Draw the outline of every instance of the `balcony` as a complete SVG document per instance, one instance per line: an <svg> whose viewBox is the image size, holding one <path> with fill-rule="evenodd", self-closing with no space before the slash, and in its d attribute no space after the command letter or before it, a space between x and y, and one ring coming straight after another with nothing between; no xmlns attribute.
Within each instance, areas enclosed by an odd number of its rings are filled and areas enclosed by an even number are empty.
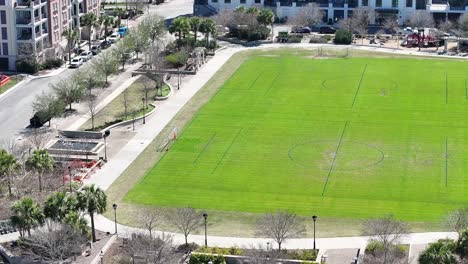
<svg viewBox="0 0 468 264"><path fill-rule="evenodd" d="M30 17L28 18L17 17L16 22L17 25L28 25L32 23L32 21Z"/></svg>
<svg viewBox="0 0 468 264"><path fill-rule="evenodd" d="M67 5L63 5L62 8L62 10L65 10L69 7Z"/></svg>
<svg viewBox="0 0 468 264"><path fill-rule="evenodd" d="M44 4L48 1L46 0L28 0L24 1L18 1L17 4L16 8L23 9L33 8L40 7L42 3L43 4Z"/></svg>

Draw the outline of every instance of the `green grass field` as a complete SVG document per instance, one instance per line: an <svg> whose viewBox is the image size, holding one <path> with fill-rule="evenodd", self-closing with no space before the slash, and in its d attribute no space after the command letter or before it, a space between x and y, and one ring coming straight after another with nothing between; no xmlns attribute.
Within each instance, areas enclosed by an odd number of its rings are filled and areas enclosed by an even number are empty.
<svg viewBox="0 0 468 264"><path fill-rule="evenodd" d="M302 215L318 214L327 217L366 218L391 213L401 219L409 221L435 221L452 208L462 206L468 202L468 153L464 152L468 144L468 134L464 134L468 110L468 62L444 60L374 58L318 59L286 53L273 53L277 56L254 56L245 62L210 101L199 111L171 148L146 176L124 197L124 202L167 207L181 207L190 206L202 209L250 212L266 212L281 209L294 211Z"/></svg>

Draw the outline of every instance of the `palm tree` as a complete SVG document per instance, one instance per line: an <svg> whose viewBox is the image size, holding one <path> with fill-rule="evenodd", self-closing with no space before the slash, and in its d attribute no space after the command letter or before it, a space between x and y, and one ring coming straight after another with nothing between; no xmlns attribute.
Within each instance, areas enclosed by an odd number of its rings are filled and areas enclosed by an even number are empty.
<svg viewBox="0 0 468 264"><path fill-rule="evenodd" d="M88 213L90 217L91 221L91 225L92 237L93 242L96 242L95 228L94 221L94 213L101 214L106 211L107 199L106 195L103 190L93 184L88 186L83 187L82 191L77 195L78 201L78 208Z"/></svg>
<svg viewBox="0 0 468 264"><path fill-rule="evenodd" d="M33 155L32 155L27 159L25 164L27 169L31 171L35 171L38 175L39 185L39 191L42 192L42 177L45 172L50 171L54 168L53 167L54 163L47 150L41 150L37 149L39 150L34 150Z"/></svg>
<svg viewBox="0 0 468 264"><path fill-rule="evenodd" d="M121 25L121 21L122 17L125 13L124 9L120 8L115 8L114 10L114 14L117 18L116 25L117 23L117 27L120 27Z"/></svg>
<svg viewBox="0 0 468 264"><path fill-rule="evenodd" d="M174 19L169 27L169 32L172 33L177 32L179 41L181 41L190 30L190 24L189 20L185 17L179 17L175 19Z"/></svg>
<svg viewBox="0 0 468 264"><path fill-rule="evenodd" d="M257 17L257 21L262 25L266 26L271 25L272 39L273 40L274 33L273 28L274 21L275 17L274 13L269 9L262 9L259 13Z"/></svg>
<svg viewBox="0 0 468 264"><path fill-rule="evenodd" d="M92 29L98 24L98 20L95 14L93 13L86 13L82 18L81 24L86 27L87 27L88 33L88 42L89 48L91 51L91 43Z"/></svg>
<svg viewBox="0 0 468 264"><path fill-rule="evenodd" d="M24 236L26 231L29 237L31 234L31 229L40 225L43 223L43 215L40 209L40 205L31 199L27 197L20 200L15 203L11 208L13 215L10 219L13 226L19 230L20 236Z"/></svg>
<svg viewBox="0 0 468 264"><path fill-rule="evenodd" d="M76 230L80 231L81 234L88 236L89 234L89 229L88 224L86 220L80 213L75 211L72 211L65 215L63 221L66 225L67 224Z"/></svg>
<svg viewBox="0 0 468 264"><path fill-rule="evenodd" d="M216 32L216 26L215 22L211 19L207 18L202 21L200 25L200 32L204 33L205 37L206 44L206 48L209 48L209 39L210 35L214 35Z"/></svg>
<svg viewBox="0 0 468 264"><path fill-rule="evenodd" d="M44 216L50 219L56 221L60 221L59 222L64 220L68 213L72 212L76 209L77 201L75 197L66 193L67 192L57 192L50 195L46 200L44 204Z"/></svg>
<svg viewBox="0 0 468 264"><path fill-rule="evenodd" d="M194 35L194 43L196 46L197 39L197 35L200 27L201 21L200 17L191 17L189 23L190 21L191 30L193 31Z"/></svg>
<svg viewBox="0 0 468 264"><path fill-rule="evenodd" d="M9 196L12 196L12 186L11 175L15 172L19 170L20 166L16 159L13 155L11 155L4 149L0 151L0 176L2 177L6 177L8 186Z"/></svg>
<svg viewBox="0 0 468 264"><path fill-rule="evenodd" d="M418 259L420 264L456 264L457 260L453 253L454 248L454 244L452 240L440 240L430 244L421 254Z"/></svg>
<svg viewBox="0 0 468 264"><path fill-rule="evenodd" d="M110 26L112 28L115 23L115 21L114 17L106 15L104 15L100 17L101 23L104 27L105 39L107 41L108 30Z"/></svg>
<svg viewBox="0 0 468 264"><path fill-rule="evenodd" d="M71 55L73 47L75 43L78 39L79 34L78 31L67 28L62 32L62 36L66 38L67 42L68 50L68 56L69 64L71 64Z"/></svg>

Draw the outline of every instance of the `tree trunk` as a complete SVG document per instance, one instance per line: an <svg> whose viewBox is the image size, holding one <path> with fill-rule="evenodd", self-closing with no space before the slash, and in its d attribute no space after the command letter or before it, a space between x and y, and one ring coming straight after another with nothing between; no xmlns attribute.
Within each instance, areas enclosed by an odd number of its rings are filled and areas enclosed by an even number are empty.
<svg viewBox="0 0 468 264"><path fill-rule="evenodd" d="M279 242L278 243L278 250L280 253L281 249L281 244L283 243Z"/></svg>
<svg viewBox="0 0 468 264"><path fill-rule="evenodd" d="M91 224L92 234L92 241L95 242L96 242L95 226L94 221L94 213L90 213Z"/></svg>
<svg viewBox="0 0 468 264"><path fill-rule="evenodd" d="M70 100L69 105L69 110L72 110L72 102Z"/></svg>
<svg viewBox="0 0 468 264"><path fill-rule="evenodd" d="M11 181L11 175L9 172L7 175L8 187L9 195L11 198L12 194Z"/></svg>
<svg viewBox="0 0 468 264"><path fill-rule="evenodd" d="M69 58L68 56L69 65L71 65L71 50L72 48L70 44L68 48L69 49L68 52Z"/></svg>
<svg viewBox="0 0 468 264"><path fill-rule="evenodd" d="M42 192L42 173L38 173L38 177L39 187L39 192Z"/></svg>
<svg viewBox="0 0 468 264"><path fill-rule="evenodd" d="M94 114L91 114L92 130L94 130Z"/></svg>
<svg viewBox="0 0 468 264"><path fill-rule="evenodd" d="M185 245L188 246L188 235L187 234L183 235L185 236Z"/></svg>
<svg viewBox="0 0 468 264"><path fill-rule="evenodd" d="M89 34L88 39L89 43L88 41L89 50L91 50L91 32L92 28L90 26L88 32Z"/></svg>
<svg viewBox="0 0 468 264"><path fill-rule="evenodd" d="M29 238L31 235L31 231L28 227L27 231Z"/></svg>

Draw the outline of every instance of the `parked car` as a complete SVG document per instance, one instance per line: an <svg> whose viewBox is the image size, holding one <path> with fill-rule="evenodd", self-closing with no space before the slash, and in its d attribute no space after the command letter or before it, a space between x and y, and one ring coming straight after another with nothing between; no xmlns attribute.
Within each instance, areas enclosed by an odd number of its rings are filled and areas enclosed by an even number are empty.
<svg viewBox="0 0 468 264"><path fill-rule="evenodd" d="M78 68L82 65L83 65L84 62L81 56L79 56L74 58L73 58L70 63L70 68Z"/></svg>
<svg viewBox="0 0 468 264"><path fill-rule="evenodd" d="M322 34L333 34L335 33L337 29L335 27L331 26L322 26L321 28L320 26L319 33Z"/></svg>
<svg viewBox="0 0 468 264"><path fill-rule="evenodd" d="M120 27L118 30L118 32L120 36L121 37L122 37L127 34L128 28L126 27Z"/></svg>
<svg viewBox="0 0 468 264"><path fill-rule="evenodd" d="M312 32L310 28L308 27L293 27L291 31L292 33L296 33L307 34Z"/></svg>
<svg viewBox="0 0 468 264"><path fill-rule="evenodd" d="M85 51L81 53L80 56L83 60L85 62L89 60L93 57L93 53L90 51Z"/></svg>
<svg viewBox="0 0 468 264"><path fill-rule="evenodd" d="M115 32L111 34L108 39L111 43L113 43L117 42L120 38L120 34L117 32Z"/></svg>
<svg viewBox="0 0 468 264"><path fill-rule="evenodd" d="M101 52L101 46L97 45L93 45L91 48L91 51L93 55L96 55Z"/></svg>
<svg viewBox="0 0 468 264"><path fill-rule="evenodd" d="M106 49L110 47L112 43L108 40L105 40L101 42L100 45L101 49Z"/></svg>

